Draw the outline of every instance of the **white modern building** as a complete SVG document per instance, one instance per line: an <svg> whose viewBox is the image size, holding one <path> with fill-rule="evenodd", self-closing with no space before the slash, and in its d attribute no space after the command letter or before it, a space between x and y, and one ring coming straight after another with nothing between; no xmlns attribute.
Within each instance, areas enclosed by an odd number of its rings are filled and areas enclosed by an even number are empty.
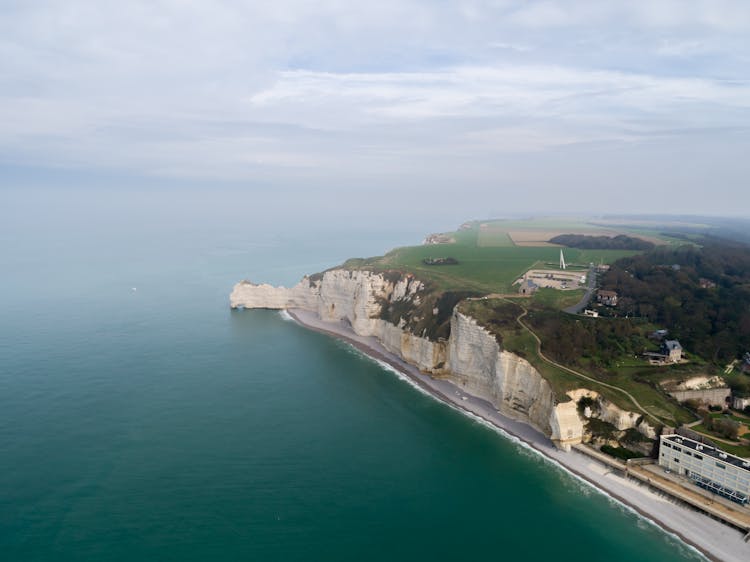
<svg viewBox="0 0 750 562"><path fill-rule="evenodd" d="M659 465L680 475L690 478L699 486L712 492L743 505L747 505L750 498L750 461L725 452L721 450L688 438L673 434L660 436Z"/></svg>

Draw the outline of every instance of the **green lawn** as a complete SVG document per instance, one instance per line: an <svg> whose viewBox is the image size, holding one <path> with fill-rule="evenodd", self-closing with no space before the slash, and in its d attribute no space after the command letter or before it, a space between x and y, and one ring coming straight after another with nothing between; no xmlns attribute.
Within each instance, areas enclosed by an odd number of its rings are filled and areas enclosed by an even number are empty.
<svg viewBox="0 0 750 562"><path fill-rule="evenodd" d="M738 445L731 445L720 442L717 442L717 446L725 451L734 455L745 459L750 458L750 446Z"/></svg>
<svg viewBox="0 0 750 562"><path fill-rule="evenodd" d="M477 238L477 245L481 247L511 247L515 245L506 230L486 229L480 229Z"/></svg>
<svg viewBox="0 0 750 562"><path fill-rule="evenodd" d="M718 448L735 455L744 458L750 457L750 446L746 445L731 445L719 440L714 433L706 429L703 424L699 424L690 428L698 433L703 434L710 439L713 439Z"/></svg>
<svg viewBox="0 0 750 562"><path fill-rule="evenodd" d="M534 295L532 300L524 302L525 306L554 308L560 310L577 304L583 297L586 291L583 289L569 290L563 291L550 288L540 288Z"/></svg>
<svg viewBox="0 0 750 562"><path fill-rule="evenodd" d="M479 246L477 242L479 231L476 225L473 229L450 233L457 241L453 244L424 245L398 248L381 257L358 261L350 260L346 265L350 267L369 267L375 269L398 269L411 272L422 278L435 282L440 290L473 290L485 293L505 293L514 291L512 284L530 268L557 267L559 260L559 247L517 247L512 245L485 247ZM595 250L572 249L565 249L566 260L571 263L586 265L590 263L610 263L622 257L634 255L629 251ZM430 266L423 264L425 258L451 257L458 260L459 265Z"/></svg>
<svg viewBox="0 0 750 562"><path fill-rule="evenodd" d="M448 233L456 242L452 244L435 244L397 248L383 256L361 260L351 260L344 265L352 268L365 267L377 270L398 269L411 272L426 280L434 281L439 290L470 290L486 293L505 293L514 292L513 283L530 268L557 268L560 258L560 249L556 247L515 246L506 232L515 228L546 230L569 228L575 230L600 228L577 220L537 219L533 221L489 221L485 223L493 227L490 231L482 232L479 223L474 223L472 228ZM565 248L565 260L574 267L587 268L590 263L609 263L636 253L622 250L582 250L574 248ZM424 264L423 259L449 257L457 259L459 265L429 266Z"/></svg>
<svg viewBox="0 0 750 562"><path fill-rule="evenodd" d="M601 379L628 392L647 410L657 416L670 425L695 421L695 417L658 389L637 380L625 374L619 373L602 376Z"/></svg>
<svg viewBox="0 0 750 562"><path fill-rule="evenodd" d="M741 424L745 424L746 425L750 424L750 419L736 415L732 414L733 415L727 415L720 412L710 413L710 417L717 419L731 419Z"/></svg>

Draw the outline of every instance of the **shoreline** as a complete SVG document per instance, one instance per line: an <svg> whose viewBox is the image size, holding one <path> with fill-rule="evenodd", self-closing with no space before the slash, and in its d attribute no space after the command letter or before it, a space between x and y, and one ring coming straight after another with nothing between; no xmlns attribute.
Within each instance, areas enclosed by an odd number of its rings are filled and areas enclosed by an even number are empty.
<svg viewBox="0 0 750 562"><path fill-rule="evenodd" d="M750 544L743 542L740 532L694 509L681 504L674 499L632 479L615 474L609 467L576 450L566 452L557 448L550 439L528 424L501 414L493 405L483 399L467 394L450 381L430 377L389 351L373 336L358 336L347 324L322 321L316 313L301 309L289 309L285 311L294 322L304 327L347 342L365 355L396 372L419 390L489 427L520 443L567 472L580 481L592 487L676 538L709 560L720 561L744 561L750 557Z"/></svg>

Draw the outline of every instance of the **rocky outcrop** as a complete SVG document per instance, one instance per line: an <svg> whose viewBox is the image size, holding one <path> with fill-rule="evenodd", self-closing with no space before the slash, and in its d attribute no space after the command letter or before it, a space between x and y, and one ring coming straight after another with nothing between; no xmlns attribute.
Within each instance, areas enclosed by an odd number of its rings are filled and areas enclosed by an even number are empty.
<svg viewBox="0 0 750 562"><path fill-rule="evenodd" d="M319 297L319 283L314 283L306 277L292 288L274 287L268 284L257 284L247 281L243 281L235 285L230 296L230 304L233 309L242 307L251 308L285 309L290 308L301 308L315 311Z"/></svg>
<svg viewBox="0 0 750 562"><path fill-rule="evenodd" d="M581 442L584 435L584 424L577 410L575 397L559 404L550 385L528 361L502 349L493 335L483 328L472 318L454 310L450 322L449 339L433 341L421 334L413 334L406 327L407 319L390 316L390 322L382 318L384 308L412 311L420 307L424 286L422 282L410 275L395 275L357 270L335 269L326 272L318 279L306 278L290 289L255 284L244 281L235 286L230 298L231 307L282 309L301 308L315 312L325 321L347 323L357 335L376 337L386 349L425 372L448 379L468 392L492 403L501 413L528 423L547 435L562 448ZM619 427L635 421L632 414L625 412L617 413L613 404L600 409ZM428 314L437 314L437 310L429 310ZM592 393L582 388L581 393Z"/></svg>
<svg viewBox="0 0 750 562"><path fill-rule="evenodd" d="M649 439L655 439L657 435L657 429L648 423L644 416L632 411L623 410L593 390L583 388L570 391L566 394L572 399L569 403L577 411L578 403L581 398L586 397L593 399L593 407L587 407L582 417L579 416L580 430L582 437L585 435L584 426L586 418L597 418L612 425L616 430L623 431L629 429L636 429L643 435Z"/></svg>

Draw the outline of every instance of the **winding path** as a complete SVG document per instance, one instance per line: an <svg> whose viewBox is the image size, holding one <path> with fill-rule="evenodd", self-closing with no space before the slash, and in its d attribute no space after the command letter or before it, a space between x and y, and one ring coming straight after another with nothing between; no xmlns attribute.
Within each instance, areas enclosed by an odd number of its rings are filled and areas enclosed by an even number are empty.
<svg viewBox="0 0 750 562"><path fill-rule="evenodd" d="M659 424L665 424L662 420L647 410L637 401L635 397L625 390L619 387L606 383L563 365L552 360L545 356L541 350L541 340L537 335L522 319L527 315L528 311L524 306L518 303L514 303L521 307L523 311L515 320L527 331L531 334L535 341L538 355L546 362L573 375L583 379L614 390L619 392L628 397L635 406L644 414Z"/></svg>

